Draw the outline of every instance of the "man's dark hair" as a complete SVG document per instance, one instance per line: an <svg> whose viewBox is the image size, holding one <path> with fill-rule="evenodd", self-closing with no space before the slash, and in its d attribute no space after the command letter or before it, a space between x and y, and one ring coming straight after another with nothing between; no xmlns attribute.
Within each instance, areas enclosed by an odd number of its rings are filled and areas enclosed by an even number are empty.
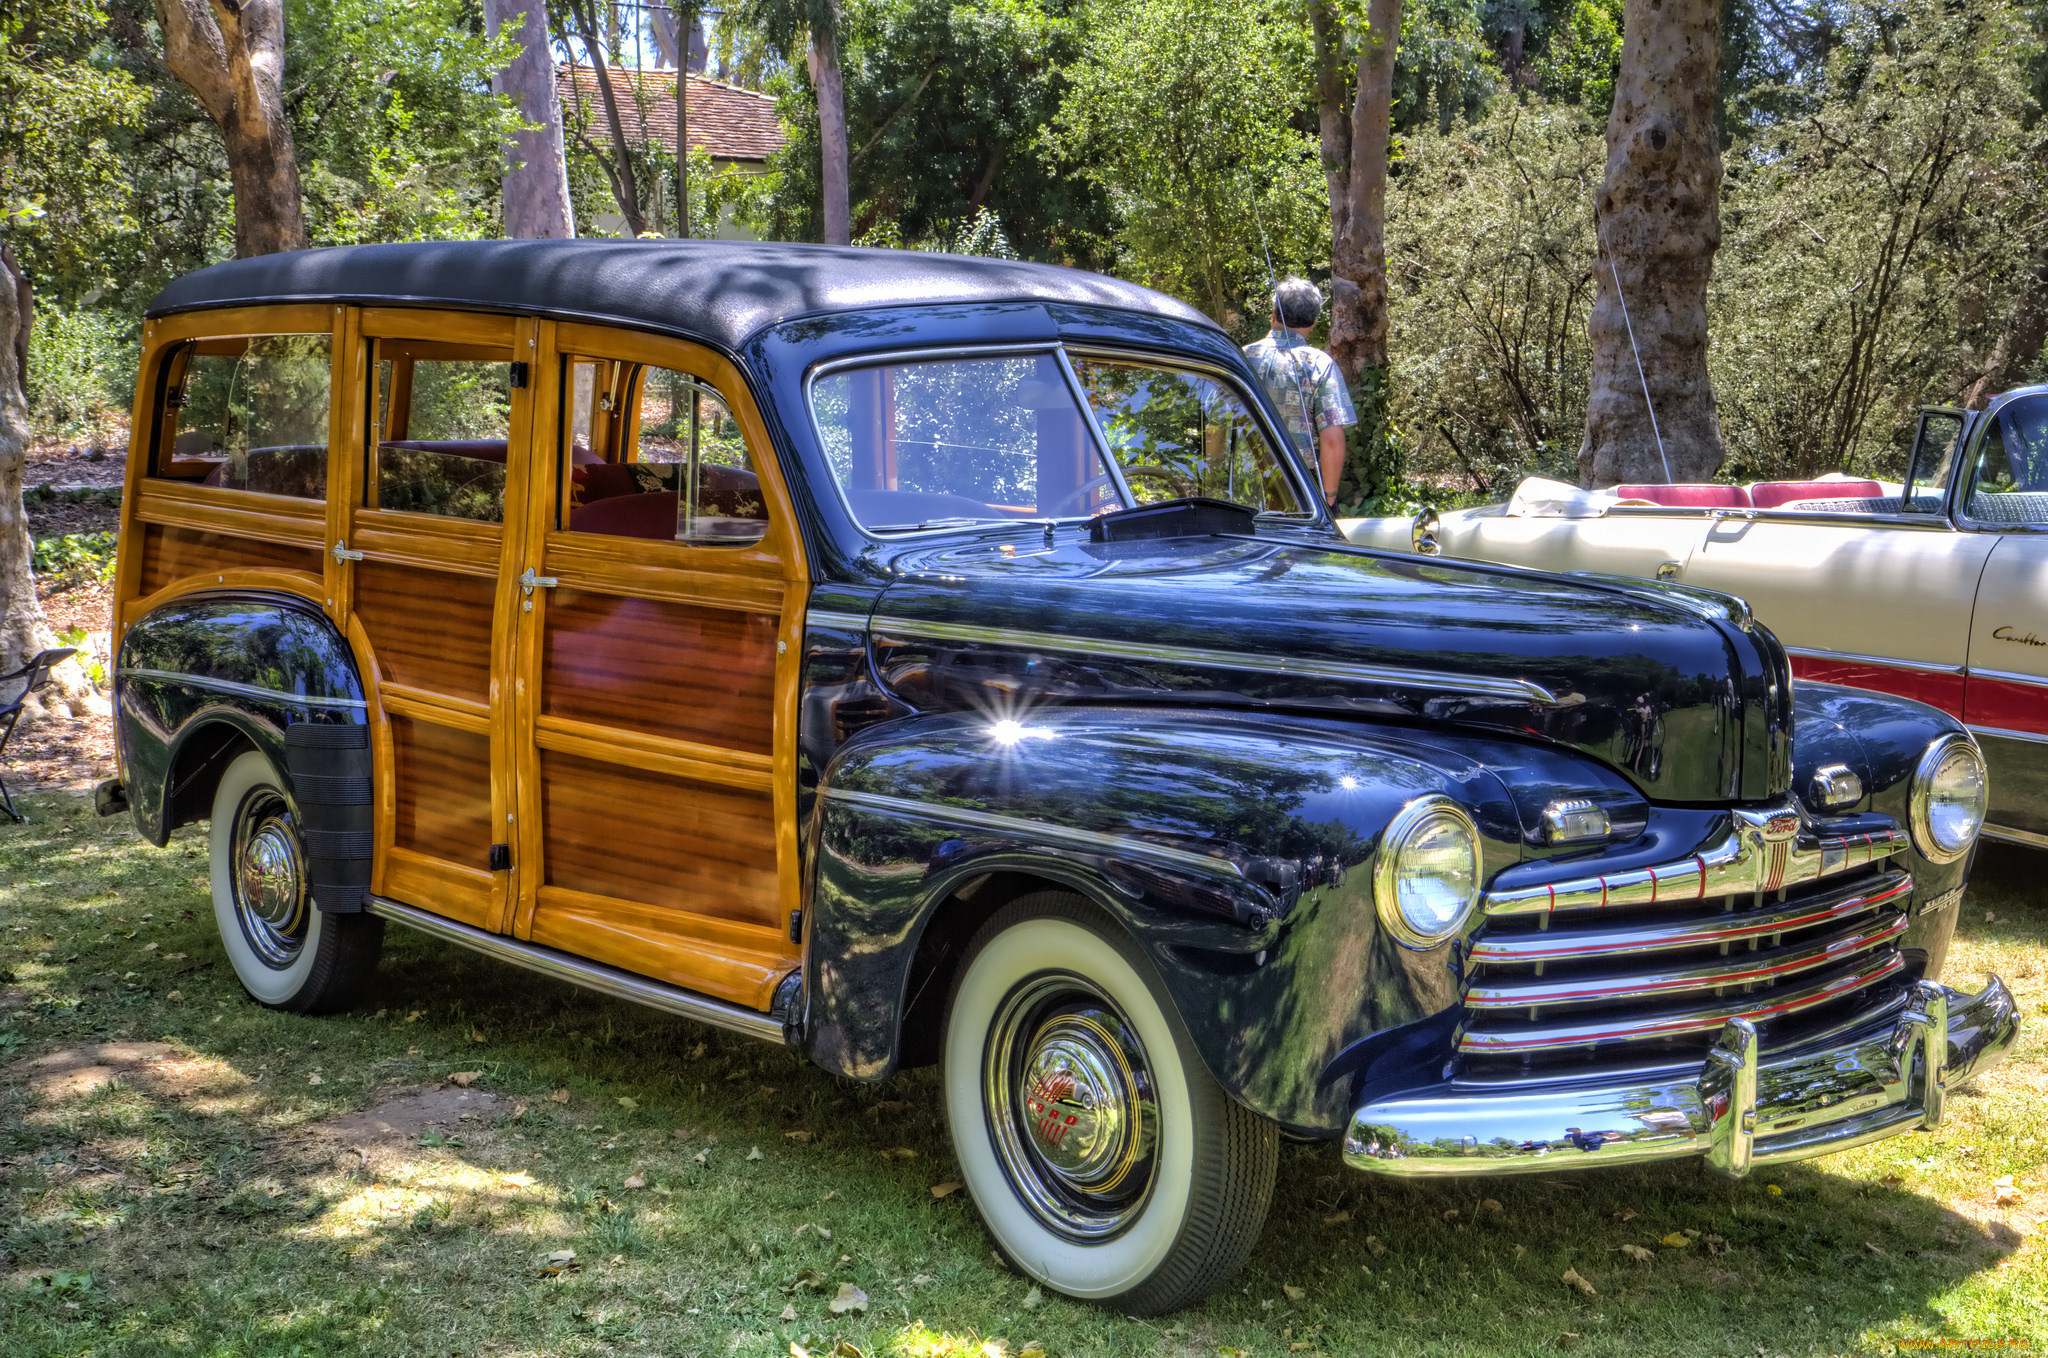
<svg viewBox="0 0 2048 1358"><path fill-rule="evenodd" d="M1290 277L1280 282L1275 288L1273 296L1273 309L1283 325L1292 328L1306 328L1314 325L1322 309L1323 299L1319 289L1311 282L1301 277Z"/></svg>

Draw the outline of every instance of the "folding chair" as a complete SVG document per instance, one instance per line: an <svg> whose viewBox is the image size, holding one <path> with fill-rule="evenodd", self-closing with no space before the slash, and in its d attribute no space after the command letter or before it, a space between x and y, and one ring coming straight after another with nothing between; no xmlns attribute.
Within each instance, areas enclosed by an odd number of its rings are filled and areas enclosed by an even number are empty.
<svg viewBox="0 0 2048 1358"><path fill-rule="evenodd" d="M52 669L75 654L77 648L63 647L42 651L21 668L0 676L0 766L4 766L4 753L29 696L47 683ZM17 809L4 781L0 778L0 808L17 824L26 820Z"/></svg>

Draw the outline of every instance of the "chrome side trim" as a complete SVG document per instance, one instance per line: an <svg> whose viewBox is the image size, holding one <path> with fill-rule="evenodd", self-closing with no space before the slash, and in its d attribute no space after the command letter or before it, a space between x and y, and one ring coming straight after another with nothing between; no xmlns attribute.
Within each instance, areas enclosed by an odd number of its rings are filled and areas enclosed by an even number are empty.
<svg viewBox="0 0 2048 1358"><path fill-rule="evenodd" d="M1342 1148L1347 1165L1372 1173L1415 1177L1561 1171L1698 1156L1719 1173L1739 1177L1746 1169L1835 1151L1939 1122L1946 1094L2001 1059L2019 1033L2019 1010L2009 990L1995 978L1975 997L1923 982L1913 987L1911 1007L1890 1024L1828 1046L1810 1047L1764 1064L1759 1057L1753 1028L1737 1019L1724 1025L1714 1050L1696 1071L1645 1072L1499 1089L1447 1083L1388 1096L1354 1110Z"/></svg>
<svg viewBox="0 0 2048 1358"><path fill-rule="evenodd" d="M1657 904L1705 899L1726 895L1772 891L1857 868L1907 850L1910 840L1906 831L1897 828L1844 837L1801 839L1803 824L1793 803L1771 808L1733 811L1734 826L1723 840L1696 855L1669 863L1487 893L1483 910L1490 916L1536 915L1554 911Z"/></svg>
<svg viewBox="0 0 2048 1358"><path fill-rule="evenodd" d="M147 679L268 701L280 701L296 706L343 708L360 711L367 709L365 700L296 694L241 682L145 668L125 668L117 671L116 680L125 677Z"/></svg>
<svg viewBox="0 0 2048 1358"><path fill-rule="evenodd" d="M870 624L874 633L903 637L988 644L1089 655L1130 661L1181 664L1199 667L1282 674L1409 687L1554 705L1558 700L1550 690L1532 681L1481 676L1467 676L1353 662L1320 661L1201 648L1129 642L877 615Z"/></svg>
<svg viewBox="0 0 2048 1358"><path fill-rule="evenodd" d="M2048 744L2048 734L2025 732L2008 729L1972 725L1967 728L1976 736L2030 743Z"/></svg>
<svg viewBox="0 0 2048 1358"><path fill-rule="evenodd" d="M1083 850L1087 852L1142 856L1208 873L1242 877L1242 868L1230 859L1191 852L1129 837L1060 826L994 812L827 786L821 794L831 801L892 816L910 816L938 820Z"/></svg>
<svg viewBox="0 0 2048 1358"><path fill-rule="evenodd" d="M784 1023L776 1016L747 1009L573 955L474 928L382 897L370 896L365 899L368 912L402 924L444 941L455 943L504 962L607 995L643 1005L715 1027L780 1045L784 1040Z"/></svg>
<svg viewBox="0 0 2048 1358"><path fill-rule="evenodd" d="M806 627L834 628L860 632L867 630L869 620L866 615L855 615L823 610L812 610L805 614Z"/></svg>
<svg viewBox="0 0 2048 1358"><path fill-rule="evenodd" d="M1806 658L1869 664L1888 668L1947 675L1963 675L1970 672L1966 666L1909 661L1897 658L1789 645L1784 648L1789 654Z"/></svg>
<svg viewBox="0 0 2048 1358"><path fill-rule="evenodd" d="M1993 825L1987 823L1980 832L1980 837L2031 847L2048 849L2048 836L2040 833Z"/></svg>
<svg viewBox="0 0 2048 1358"><path fill-rule="evenodd" d="M2048 689L2048 676L1983 668L1971 668L1967 671L1971 676L2017 683Z"/></svg>

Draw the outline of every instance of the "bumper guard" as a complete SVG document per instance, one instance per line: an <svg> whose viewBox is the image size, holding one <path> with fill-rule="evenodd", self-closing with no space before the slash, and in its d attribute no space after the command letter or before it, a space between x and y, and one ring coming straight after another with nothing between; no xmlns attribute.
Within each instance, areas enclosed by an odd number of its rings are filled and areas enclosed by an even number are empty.
<svg viewBox="0 0 2048 1358"><path fill-rule="evenodd" d="M1701 1156L1714 1172L1739 1179L1753 1167L1820 1155L1940 1123L1947 1090L1997 1063L2018 1035L2019 1011L2010 991L1994 977L1982 992L1972 997L1927 981L1914 984L1907 1010L1887 1029L1818 1050L1805 1050L1763 1065L1754 1024L1739 1018L1728 1021L1698 1074L1649 1073L1635 1079L1501 1085L1445 1084L1382 1097L1354 1111L1344 1143L1344 1160L1354 1168L1378 1174L1420 1176L1550 1172Z"/></svg>

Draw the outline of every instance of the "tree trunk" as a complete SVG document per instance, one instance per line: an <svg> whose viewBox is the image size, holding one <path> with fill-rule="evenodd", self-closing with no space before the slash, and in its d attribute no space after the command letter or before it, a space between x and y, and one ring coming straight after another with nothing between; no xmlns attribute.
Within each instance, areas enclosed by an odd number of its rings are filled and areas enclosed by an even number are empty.
<svg viewBox="0 0 2048 1358"><path fill-rule="evenodd" d="M1384 250L1385 199L1388 174L1392 87L1401 17L1401 0L1368 0L1367 29L1359 38L1357 55L1358 83L1351 110L1349 133L1350 162L1343 223L1339 223L1333 202L1333 295L1329 350L1348 380L1357 385L1367 370L1387 367L1387 297Z"/></svg>
<svg viewBox="0 0 2048 1358"><path fill-rule="evenodd" d="M154 5L164 34L166 64L190 88L222 134L234 192L237 256L246 257L305 248L306 235L292 132L282 104L285 26L282 0L156 0Z"/></svg>
<svg viewBox="0 0 2048 1358"><path fill-rule="evenodd" d="M626 222L629 235L636 238L647 229L645 215L639 200L636 172L620 115L596 15L589 10L591 0L569 0L569 9L585 49L591 59L605 114L613 154L609 161L599 157L611 181L615 199Z"/></svg>
<svg viewBox="0 0 2048 1358"><path fill-rule="evenodd" d="M575 233L567 185L561 111L547 26L546 0L484 0L486 31L495 39L508 24L522 47L518 57L493 76L493 92L515 99L523 119L534 127L519 133L507 146L507 168L503 180L503 232L507 238L571 238Z"/></svg>
<svg viewBox="0 0 2048 1358"><path fill-rule="evenodd" d="M1626 0L1624 41L1607 138L1606 179L1596 206L1595 300L1589 322L1592 370L1586 432L1579 456L1579 477L1584 485L1706 480L1721 466L1724 451L1707 364L1707 290L1720 235L1718 203L1722 168L1715 117L1720 37L1721 0Z"/></svg>
<svg viewBox="0 0 2048 1358"><path fill-rule="evenodd" d="M823 234L825 243L843 245L851 242L848 139L845 112L843 77L838 50L836 28L840 10L836 1L827 6L831 22L813 26L808 57L809 71L818 101L822 161L821 170Z"/></svg>
<svg viewBox="0 0 2048 1358"><path fill-rule="evenodd" d="M688 110L687 105L690 58L695 30L695 6L687 2L676 4L677 42L675 107L676 123L676 202L677 238L689 239L692 235L689 194Z"/></svg>
<svg viewBox="0 0 2048 1358"><path fill-rule="evenodd" d="M0 246L0 673L15 670L42 651L59 645L40 608L32 567L32 547L23 495L25 460L31 437L25 391L28 339L34 316L32 288L8 249ZM54 671L50 683L30 703L50 712L82 716L99 704L81 665L72 660Z"/></svg>

